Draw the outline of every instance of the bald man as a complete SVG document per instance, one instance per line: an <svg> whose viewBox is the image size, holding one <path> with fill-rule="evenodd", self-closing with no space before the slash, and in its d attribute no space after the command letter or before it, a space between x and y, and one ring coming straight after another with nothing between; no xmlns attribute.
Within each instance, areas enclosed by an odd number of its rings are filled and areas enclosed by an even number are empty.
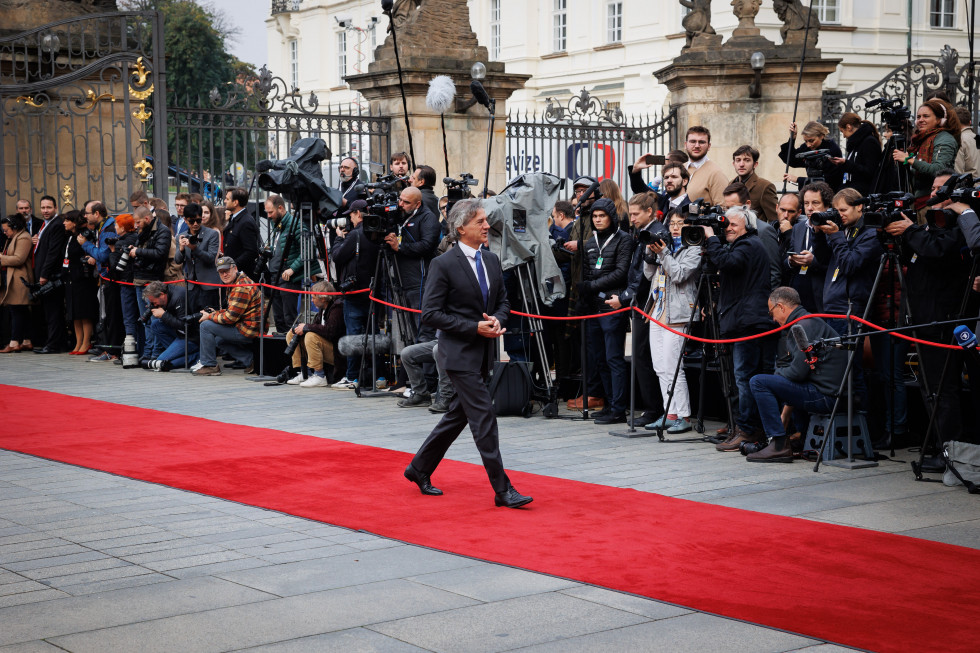
<svg viewBox="0 0 980 653"><path fill-rule="evenodd" d="M398 203L401 211L397 228L385 237L385 243L395 252L407 304L412 308L421 308L422 294L429 262L435 256L439 241L440 227L438 217L422 204L422 192L417 187L408 187L401 191ZM418 314L412 314L413 320L418 326Z"/></svg>

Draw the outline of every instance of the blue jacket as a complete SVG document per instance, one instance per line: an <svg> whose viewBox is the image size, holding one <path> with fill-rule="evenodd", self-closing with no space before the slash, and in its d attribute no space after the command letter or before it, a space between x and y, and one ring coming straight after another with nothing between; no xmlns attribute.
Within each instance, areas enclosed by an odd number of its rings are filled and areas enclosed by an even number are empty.
<svg viewBox="0 0 980 653"><path fill-rule="evenodd" d="M97 262L98 271L101 276L108 277L108 267L110 251L108 246L105 242L106 237L116 238L114 217L108 217L100 226L98 232L98 241L95 243L88 241L82 246L85 253L95 259Z"/></svg>
<svg viewBox="0 0 980 653"><path fill-rule="evenodd" d="M815 229L814 252L816 259L827 266L823 295L823 311L830 313L847 314L849 299L853 301L852 315L862 316L869 299L882 252L875 228L864 227L863 217L855 226L827 235Z"/></svg>

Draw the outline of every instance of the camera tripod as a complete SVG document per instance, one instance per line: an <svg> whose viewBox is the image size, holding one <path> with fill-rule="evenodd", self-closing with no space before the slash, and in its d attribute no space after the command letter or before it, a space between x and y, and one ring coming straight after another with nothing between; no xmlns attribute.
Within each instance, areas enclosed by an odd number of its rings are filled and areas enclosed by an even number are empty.
<svg viewBox="0 0 980 653"><path fill-rule="evenodd" d="M885 146L872 189L872 192L881 192L887 190L881 187L884 181L885 170L893 170L893 179L901 192L909 192L912 187L910 176L910 169L897 164L893 159L893 155L896 150L903 151L907 148L907 137L903 134L897 135L894 129L892 135L886 142Z"/></svg>
<svg viewBox="0 0 980 653"><path fill-rule="evenodd" d="M557 391L551 377L550 364L544 340L545 327L542 319L535 317L526 317L528 328L526 332L535 342L543 387L531 384L537 394L535 398L539 399L543 405L542 414L547 418L553 418L558 415L557 398ZM534 267L533 261L527 261L513 268L518 282L523 311L528 316L541 314L541 303L537 287L534 282L537 277Z"/></svg>

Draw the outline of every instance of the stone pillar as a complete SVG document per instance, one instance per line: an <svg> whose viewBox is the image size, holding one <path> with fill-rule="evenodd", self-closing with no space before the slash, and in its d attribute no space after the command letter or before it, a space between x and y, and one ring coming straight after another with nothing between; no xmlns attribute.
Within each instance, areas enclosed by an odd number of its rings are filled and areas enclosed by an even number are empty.
<svg viewBox="0 0 980 653"><path fill-rule="evenodd" d="M429 82L438 75L449 75L456 84L457 104L444 113L449 159L449 176L457 177L462 172L469 172L480 180L479 190L483 188L486 161L489 112L477 103L458 113L456 108L470 98L470 67L477 62L485 63L487 71L483 84L496 106L489 188L498 191L506 184L505 151L506 101L514 91L524 86L529 75L506 74L503 62L489 62L486 48L479 45L470 27L468 6L464 0L427 0L418 8L395 14L399 55L401 60L416 162L432 166L437 171L437 194L445 192L441 181L446 172L440 116L425 105ZM345 78L351 88L360 92L371 104L372 113L391 116L391 140L393 151L409 150L392 37L390 33L384 43L376 49L374 60L366 73Z"/></svg>
<svg viewBox="0 0 980 653"><path fill-rule="evenodd" d="M653 74L671 91L670 104L678 110L679 133L682 139L688 126L703 125L712 132L712 144L709 157L721 164L725 170L731 170L731 153L742 144L755 145L762 153L757 174L774 182L781 189L784 165L778 158L779 146L788 139L796 95L801 53L798 47L777 46L758 34L746 33L730 39L719 49L693 47L685 50L673 63ZM820 119L823 82L834 71L841 60L822 59L817 49L805 61L797 119L800 129L807 121ZM767 60L761 78L761 98L750 99L749 87L755 78L749 63L750 56L757 51L762 51Z"/></svg>

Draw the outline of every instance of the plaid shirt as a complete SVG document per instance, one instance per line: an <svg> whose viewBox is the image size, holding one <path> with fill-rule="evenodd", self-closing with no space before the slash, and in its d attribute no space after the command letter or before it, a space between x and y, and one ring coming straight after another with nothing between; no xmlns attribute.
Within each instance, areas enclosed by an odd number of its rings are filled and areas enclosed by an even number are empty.
<svg viewBox="0 0 980 653"><path fill-rule="evenodd" d="M212 315L212 319L215 323L225 325L234 325L243 336L250 338L257 337L259 333L260 313L260 291L258 287L250 285L243 286L238 284L250 284L254 283L243 273L239 272L238 276L232 283L233 287L229 291L227 308L216 312Z"/></svg>

